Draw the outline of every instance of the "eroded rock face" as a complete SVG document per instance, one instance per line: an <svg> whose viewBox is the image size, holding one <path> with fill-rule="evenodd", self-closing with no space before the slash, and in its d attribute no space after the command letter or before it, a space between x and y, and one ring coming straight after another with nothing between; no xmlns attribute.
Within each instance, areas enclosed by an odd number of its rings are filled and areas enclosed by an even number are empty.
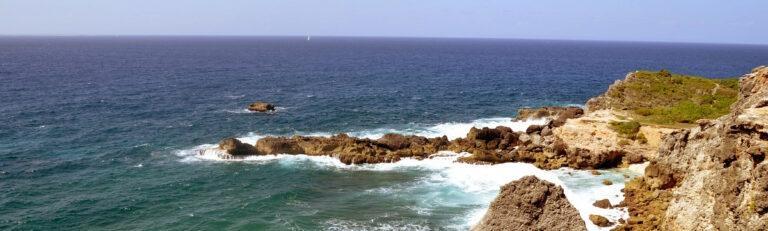
<svg viewBox="0 0 768 231"><path fill-rule="evenodd" d="M625 225L619 228L628 230L768 230L768 162L764 161L768 148L768 108L765 103L768 99L768 68L760 67L741 78L739 98L732 106L731 113L715 120L700 122L698 127L678 131L666 136L661 145L658 159L647 167L644 176L633 180L626 185L625 192L625 201L629 208L630 218Z"/></svg>
<svg viewBox="0 0 768 231"><path fill-rule="evenodd" d="M502 186L500 193L492 203L484 217L472 230L480 231L491 230L586 230L586 226L579 213L569 202L565 196L562 188L551 183L540 180L533 176L527 176Z"/></svg>
<svg viewBox="0 0 768 231"><path fill-rule="evenodd" d="M251 104L248 106L248 110L252 111L261 112L275 111L275 106L272 104L264 102L258 101L260 102L255 102Z"/></svg>

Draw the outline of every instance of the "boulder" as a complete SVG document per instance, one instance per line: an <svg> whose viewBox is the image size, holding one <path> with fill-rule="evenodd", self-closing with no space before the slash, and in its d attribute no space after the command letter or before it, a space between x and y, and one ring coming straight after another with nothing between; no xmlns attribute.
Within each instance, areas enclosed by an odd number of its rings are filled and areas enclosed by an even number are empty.
<svg viewBox="0 0 768 231"><path fill-rule="evenodd" d="M533 176L527 176L502 186L499 194L491 204L481 221L471 229L476 231L485 230L586 230L586 226L579 213L568 201L561 187L545 181L540 180Z"/></svg>
<svg viewBox="0 0 768 231"><path fill-rule="evenodd" d="M607 209L613 208L609 200L607 199L601 199L603 200L598 200L593 203L593 206L600 208Z"/></svg>
<svg viewBox="0 0 768 231"><path fill-rule="evenodd" d="M257 102L252 103L248 106L248 110L252 111L261 112L275 111L275 106L272 104L264 102L259 101Z"/></svg>
<svg viewBox="0 0 768 231"><path fill-rule="evenodd" d="M545 126L539 125L529 125L525 132L529 134L540 132L544 127Z"/></svg>
<svg viewBox="0 0 768 231"><path fill-rule="evenodd" d="M614 223L609 221L608 219L604 217L599 215L592 214L588 216L590 220L594 225L601 227L608 227L613 225Z"/></svg>

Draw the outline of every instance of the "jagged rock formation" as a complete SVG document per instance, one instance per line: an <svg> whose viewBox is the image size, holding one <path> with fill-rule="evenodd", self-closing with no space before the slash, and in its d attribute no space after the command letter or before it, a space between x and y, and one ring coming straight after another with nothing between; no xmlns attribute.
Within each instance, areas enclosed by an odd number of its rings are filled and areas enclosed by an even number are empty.
<svg viewBox="0 0 768 231"><path fill-rule="evenodd" d="M472 230L476 231L509 230L586 230L586 226L579 213L569 202L565 196L562 188L551 183L540 180L533 176L527 176L502 186L499 194L491 204L487 212L480 222Z"/></svg>
<svg viewBox="0 0 768 231"><path fill-rule="evenodd" d="M659 158L647 167L644 176L633 180L625 186L625 202L628 206L630 217L626 224L618 228L622 230L768 230L768 162L764 161L768 148L768 67L759 67L741 78L738 100L731 106L731 113L714 120L700 120L695 128L679 130L665 137L659 150Z"/></svg>
<svg viewBox="0 0 768 231"><path fill-rule="evenodd" d="M255 147L248 144L244 144L232 138L226 139L220 143L219 148L227 153L227 159L243 155L290 154L323 155L338 157L342 163L349 164L394 162L403 157L424 158L441 150L446 150L449 143L447 137L429 138L414 136L407 136L396 134L388 134L377 140L363 139L350 137L345 134L341 134L329 137L304 137L300 136L288 137L266 137L257 141Z"/></svg>
<svg viewBox="0 0 768 231"><path fill-rule="evenodd" d="M582 109L574 107L546 107L537 109L521 109L518 120L523 119L549 118L550 122L545 125L532 125L524 132L511 133L507 128L500 127L494 128L472 129L466 139L458 139L453 141L450 147L453 152L467 152L474 155L459 159L464 162L475 163L529 162L543 169L556 169L562 167L569 167L579 169L588 169L607 168L644 161L647 156L655 156L658 143L634 141L626 143L620 141L629 141L622 138L614 131L609 128L611 121L623 121L608 110L604 110L583 115ZM480 137L473 134L482 133ZM653 136L649 137L660 137L660 135Z"/></svg>

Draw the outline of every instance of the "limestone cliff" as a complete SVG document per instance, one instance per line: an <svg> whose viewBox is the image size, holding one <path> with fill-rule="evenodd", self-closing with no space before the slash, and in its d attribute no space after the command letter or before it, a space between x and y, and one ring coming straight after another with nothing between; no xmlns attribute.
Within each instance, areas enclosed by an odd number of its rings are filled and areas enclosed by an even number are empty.
<svg viewBox="0 0 768 231"><path fill-rule="evenodd" d="M768 230L768 162L764 161L768 148L768 67L759 67L740 79L740 87L737 100L731 107L730 113L715 120L700 120L697 127L677 131L665 137L660 146L659 157L646 168L645 175L628 183L625 189L625 201L629 208L630 218L625 225L619 228L626 230Z"/></svg>

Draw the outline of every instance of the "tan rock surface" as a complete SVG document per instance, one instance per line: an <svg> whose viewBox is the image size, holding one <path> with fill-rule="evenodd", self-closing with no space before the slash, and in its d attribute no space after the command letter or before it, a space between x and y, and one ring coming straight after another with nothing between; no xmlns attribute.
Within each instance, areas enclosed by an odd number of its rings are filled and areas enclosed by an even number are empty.
<svg viewBox="0 0 768 231"><path fill-rule="evenodd" d="M512 230L586 230L586 226L579 213L566 198L562 188L551 183L540 180L533 176L527 176L502 186L500 193L492 203L484 217L472 230L479 231Z"/></svg>

